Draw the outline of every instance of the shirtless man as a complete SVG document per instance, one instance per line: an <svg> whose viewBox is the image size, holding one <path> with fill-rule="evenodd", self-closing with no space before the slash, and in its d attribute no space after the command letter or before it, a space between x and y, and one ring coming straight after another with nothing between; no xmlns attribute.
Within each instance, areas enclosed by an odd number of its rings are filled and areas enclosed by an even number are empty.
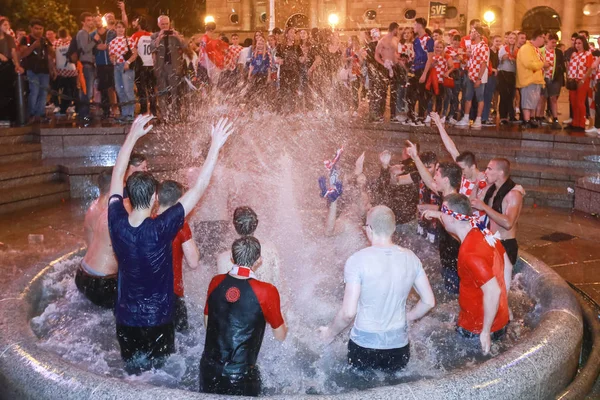
<svg viewBox="0 0 600 400"><path fill-rule="evenodd" d="M80 292L86 296L93 303L104 308L113 308L116 297L117 283L117 262L114 255L109 235L107 210L112 170L106 170L101 172L98 178L98 184L100 191L100 197L92 203L86 214L84 222L85 238L87 251L75 276L75 282Z"/></svg>
<svg viewBox="0 0 600 400"><path fill-rule="evenodd" d="M385 110L385 106L388 88L390 85L390 118L393 120L396 116L397 79L400 75L394 71L399 62L397 50L399 41L398 36L399 26L397 22L392 22L389 26L388 33L380 39L375 50L375 60L380 66L374 84L376 94L377 108L375 110L377 118L382 118Z"/></svg>
<svg viewBox="0 0 600 400"><path fill-rule="evenodd" d="M485 196L483 201L479 199L472 199L471 203L473 207L484 212L488 215L490 222L490 230L500 239L513 266L516 264L518 257L518 246L516 238L517 223L521 210L525 191L521 185L516 185L510 177L510 163L507 159L501 158L495 158L490 161L488 165L485 173L487 181L490 186Z"/></svg>

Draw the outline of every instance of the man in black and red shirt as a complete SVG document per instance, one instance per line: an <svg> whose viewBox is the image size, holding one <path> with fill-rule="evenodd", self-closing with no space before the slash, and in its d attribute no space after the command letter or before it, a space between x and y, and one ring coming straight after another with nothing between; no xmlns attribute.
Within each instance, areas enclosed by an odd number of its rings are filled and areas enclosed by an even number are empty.
<svg viewBox="0 0 600 400"><path fill-rule="evenodd" d="M284 341L288 332L280 308L280 299L278 291L273 285L256 279L254 272L261 264L261 247L259 241L251 236L245 236L234 241L232 248L232 260L235 264L229 273L215 276L209 286L204 314L205 324L207 332L204 351L200 365L200 392L231 395L258 396L261 390L261 378L256 362L265 331L266 321L272 327L275 340Z"/></svg>

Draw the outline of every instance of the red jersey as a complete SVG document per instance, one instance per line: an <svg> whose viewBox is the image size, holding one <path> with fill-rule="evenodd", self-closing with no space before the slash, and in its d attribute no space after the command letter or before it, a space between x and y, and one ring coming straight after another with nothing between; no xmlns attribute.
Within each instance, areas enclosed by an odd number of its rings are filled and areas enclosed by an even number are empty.
<svg viewBox="0 0 600 400"><path fill-rule="evenodd" d="M484 315L483 295L482 286L495 277L501 289L498 310L491 328L491 332L498 331L508 324L509 319L508 304L504 275L504 255L505 251L500 241L496 242L495 247L491 247L486 241L482 232L474 227L467 235L459 250L458 261L458 274L460 279L459 294L459 302L460 310L457 325L470 332L478 334L482 332Z"/></svg>
<svg viewBox="0 0 600 400"><path fill-rule="evenodd" d="M181 229L173 241L172 247L173 259L174 285L174 293L179 297L184 297L184 290L182 269L183 259L184 255L182 245L186 242L192 239L192 232L186 220Z"/></svg>

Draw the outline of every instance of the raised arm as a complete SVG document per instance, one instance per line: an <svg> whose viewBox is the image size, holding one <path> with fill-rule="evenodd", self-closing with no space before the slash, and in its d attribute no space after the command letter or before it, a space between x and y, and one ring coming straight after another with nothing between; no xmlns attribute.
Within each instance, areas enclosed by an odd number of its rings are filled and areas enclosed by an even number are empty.
<svg viewBox="0 0 600 400"><path fill-rule="evenodd" d="M139 115L135 120L132 125L123 145L120 150L113 170L110 189L110 195L123 195L123 182L131 154L137 140L148 133L153 127L152 125L145 127L155 116L149 115Z"/></svg>
<svg viewBox="0 0 600 400"><path fill-rule="evenodd" d="M436 193L438 192L438 190L429 171L425 166L421 160L418 154L416 145L408 141L409 145L408 150L407 149L409 155L414 161L422 180L425 185Z"/></svg>
<svg viewBox="0 0 600 400"><path fill-rule="evenodd" d="M442 123L438 113L432 112L430 115L432 120L434 121L438 129L441 138L445 146L445 147L452 157L455 162L460 153L455 144L446 131Z"/></svg>
<svg viewBox="0 0 600 400"><path fill-rule="evenodd" d="M484 310L483 327L480 337L480 341L482 346L482 350L484 354L488 354L491 346L491 328L497 313L499 305L501 290L496 278L494 277L484 284L481 288L483 292L483 306Z"/></svg>
<svg viewBox="0 0 600 400"><path fill-rule="evenodd" d="M407 313L407 320L412 322L421 318L435 306L435 298L428 279L426 274L424 272L419 275L415 281L413 286L419 295L420 298L418 303Z"/></svg>
<svg viewBox="0 0 600 400"><path fill-rule="evenodd" d="M189 214L197 204L207 188L218 159L219 152L232 132L232 123L225 118L221 118L216 125L212 126L212 139L210 149L203 165L200 173L194 185L183 195L179 201L183 206L185 211L185 215Z"/></svg>
<svg viewBox="0 0 600 400"><path fill-rule="evenodd" d="M125 27L128 27L128 19L125 6L125 2L123 1L119 1L118 4L119 8L121 12L121 20L125 25Z"/></svg>

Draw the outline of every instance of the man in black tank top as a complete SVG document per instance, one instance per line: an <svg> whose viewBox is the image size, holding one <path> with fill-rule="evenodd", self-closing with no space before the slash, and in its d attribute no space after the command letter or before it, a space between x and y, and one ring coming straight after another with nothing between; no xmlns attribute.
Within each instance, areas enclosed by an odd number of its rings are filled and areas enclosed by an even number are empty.
<svg viewBox="0 0 600 400"><path fill-rule="evenodd" d="M258 396L261 390L261 378L256 362L263 338L267 321L272 328L275 339L281 341L285 340L287 329L280 308L280 297L277 289L269 283L258 281L253 273L261 264L260 252L261 248L259 241L251 236L245 236L232 243L232 260L234 265L230 273L215 276L209 285L205 310L206 342L200 365L200 392L230 395Z"/></svg>

